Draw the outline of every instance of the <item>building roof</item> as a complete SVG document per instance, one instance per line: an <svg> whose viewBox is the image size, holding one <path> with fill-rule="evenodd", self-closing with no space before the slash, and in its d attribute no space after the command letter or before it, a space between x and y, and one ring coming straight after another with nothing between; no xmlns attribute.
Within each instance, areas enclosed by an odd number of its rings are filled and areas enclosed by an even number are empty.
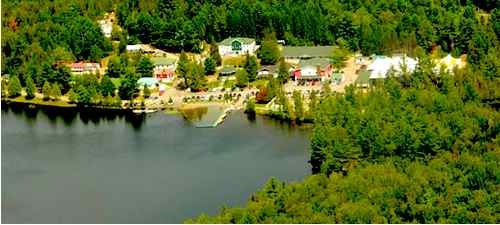
<svg viewBox="0 0 500 225"><path fill-rule="evenodd" d="M256 39L240 37L236 37L234 38L227 38L220 42L219 41L219 45L222 45L231 46L232 42L236 40L237 41L238 41L242 44L250 44L256 41L254 40Z"/></svg>
<svg viewBox="0 0 500 225"><path fill-rule="evenodd" d="M286 58L310 58L321 57L325 58L331 56L334 48L338 48L335 46L285 46L283 49L283 56Z"/></svg>
<svg viewBox="0 0 500 225"><path fill-rule="evenodd" d="M151 60L155 66L160 65L171 65L175 64L176 60L177 59L165 57L152 57Z"/></svg>
<svg viewBox="0 0 500 225"><path fill-rule="evenodd" d="M367 70L362 70L359 75L355 82L357 84L368 84L370 79L370 72Z"/></svg>
<svg viewBox="0 0 500 225"><path fill-rule="evenodd" d="M370 72L370 79L384 79L387 77L387 73L392 69L395 73L395 75L400 75L403 69L403 65L405 65L408 72L412 72L416 69L417 61L414 59L409 57L403 56L404 57L399 56L389 57L382 56L380 57L375 57L375 59L367 68Z"/></svg>
<svg viewBox="0 0 500 225"><path fill-rule="evenodd" d="M152 86L158 83L156 79L151 77L142 77L144 78L140 78L137 82L138 85L141 86L147 85L148 86Z"/></svg>
<svg viewBox="0 0 500 225"><path fill-rule="evenodd" d="M235 68L233 67L235 66L224 66L220 71L221 74L232 74L236 72Z"/></svg>
<svg viewBox="0 0 500 225"><path fill-rule="evenodd" d="M277 70L277 66L275 65L264 65L260 67L259 72L267 71L272 72L276 72Z"/></svg>
<svg viewBox="0 0 500 225"><path fill-rule="evenodd" d="M326 67L331 64L331 60L328 58L313 58L311 59L303 59L299 61L299 65L301 68L308 67L315 67L319 66L322 68Z"/></svg>

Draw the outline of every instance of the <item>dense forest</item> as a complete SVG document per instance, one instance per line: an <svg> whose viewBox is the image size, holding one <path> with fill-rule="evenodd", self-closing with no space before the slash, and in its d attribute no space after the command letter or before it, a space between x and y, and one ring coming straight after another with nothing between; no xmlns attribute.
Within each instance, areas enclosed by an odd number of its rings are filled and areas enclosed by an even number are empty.
<svg viewBox="0 0 500 225"><path fill-rule="evenodd" d="M500 162L500 115L498 103L489 104L471 84L475 81L469 70L458 72L453 76L443 73L437 78L421 64L417 71L407 79L391 78L375 85L366 93L359 92L352 86L348 87L345 94L328 93L322 97L314 113L314 128L311 140L311 163L313 175L298 183L287 184L274 179L269 180L262 189L253 194L244 208L222 208L217 216L211 217L204 214L186 222L203 223L500 223L497 210L500 205ZM499 96L500 85L495 83L496 100Z"/></svg>
<svg viewBox="0 0 500 225"><path fill-rule="evenodd" d="M413 54L420 59L415 73L376 82L366 93L349 86L343 94L325 92L316 107L310 107L314 118L314 129L311 139L310 162L313 175L300 182L287 184L272 178L259 190L250 197L245 207L223 207L216 216L203 215L185 222L193 223L500 223L498 216L500 177L500 115L498 110L500 95L500 72L498 24L498 6L493 2L462 2L440 1L441 5L435 1L427 2L432 10L422 10L423 4L418 1L397 1L390 4L385 1L379 1L356 9L354 13L373 10L380 16L390 12L380 12L385 7L394 7L390 14L401 11L396 6L401 4L407 7L395 29L381 29L382 36L374 29L364 37L358 33L346 39L351 49L359 49L365 53L396 52L416 44ZM466 69L456 70L451 74L444 71L436 72L428 53L437 48L453 54L467 53L469 65ZM383 37L397 30L391 42ZM426 21L402 28L405 22ZM350 8L352 3L346 3L342 7ZM440 17L449 19L434 20Z"/></svg>
<svg viewBox="0 0 500 225"><path fill-rule="evenodd" d="M187 222L214 223L500 223L498 212L500 205L500 112L500 2L495 0L287 0L204 0L168 0L146 1L84 0L24 1L2 1L2 74L10 74L16 91L22 86L28 89L59 90L82 102L91 102L95 96L108 94L115 88L109 78L122 77L118 96L108 98L109 105L134 95L137 79L152 65L145 59L129 55L124 50L125 44L146 43L170 51L201 52L203 42L214 43L229 37L241 36L256 38L259 44L270 32L290 45L339 45L366 55L406 53L419 58L419 65L414 73L378 82L365 93L350 85L343 94L324 92L306 112L295 110L295 117L311 116L315 121L311 140L311 163L313 175L301 182L288 184L272 179L251 197L246 207L224 208L214 217L203 215ZM108 69L102 80L90 75L72 81L66 68L56 66L58 61L98 61L110 55ZM442 71L436 74L430 55L437 52L467 55L468 66L451 74ZM115 11L122 31L113 33L111 39L104 38L97 22L105 12ZM185 76L203 73L203 65L183 65ZM272 81L267 91L283 96ZM186 86L197 88L203 83L186 81ZM294 106L301 103L300 95L295 94Z"/></svg>

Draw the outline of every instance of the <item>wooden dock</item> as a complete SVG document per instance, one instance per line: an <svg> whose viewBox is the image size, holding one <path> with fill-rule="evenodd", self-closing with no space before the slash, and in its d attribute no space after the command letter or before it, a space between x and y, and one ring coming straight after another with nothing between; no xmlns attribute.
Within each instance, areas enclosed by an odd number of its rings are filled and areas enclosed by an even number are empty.
<svg viewBox="0 0 500 225"><path fill-rule="evenodd" d="M197 128L214 128L216 127L223 122L229 113L229 112L233 110L232 107L228 107L222 112L220 116L218 116L215 120L205 121L199 122L199 123L195 125Z"/></svg>

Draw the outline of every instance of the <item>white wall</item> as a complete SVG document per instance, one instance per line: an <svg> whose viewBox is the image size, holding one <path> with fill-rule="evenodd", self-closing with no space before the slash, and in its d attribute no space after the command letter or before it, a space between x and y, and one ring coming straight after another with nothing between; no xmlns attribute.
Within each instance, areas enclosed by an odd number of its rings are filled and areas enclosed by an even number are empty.
<svg viewBox="0 0 500 225"><path fill-rule="evenodd" d="M254 55L256 50L256 44L254 41L253 43L246 45L247 44L242 44L242 50L240 51L232 51L232 46L220 45L219 46L219 54L222 56L239 56L244 55L248 52L250 55Z"/></svg>

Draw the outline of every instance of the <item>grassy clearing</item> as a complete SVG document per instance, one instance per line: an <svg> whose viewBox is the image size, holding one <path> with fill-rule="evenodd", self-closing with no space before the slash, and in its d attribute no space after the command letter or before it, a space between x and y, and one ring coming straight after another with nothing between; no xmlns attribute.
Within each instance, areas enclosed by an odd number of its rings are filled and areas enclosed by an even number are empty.
<svg viewBox="0 0 500 225"><path fill-rule="evenodd" d="M43 105L61 107L76 107L76 104L71 104L64 101L58 100L49 100L45 101L41 99L37 98L27 100L24 96L18 96L20 97L13 98L9 98L7 99L13 102L26 103L30 104Z"/></svg>

